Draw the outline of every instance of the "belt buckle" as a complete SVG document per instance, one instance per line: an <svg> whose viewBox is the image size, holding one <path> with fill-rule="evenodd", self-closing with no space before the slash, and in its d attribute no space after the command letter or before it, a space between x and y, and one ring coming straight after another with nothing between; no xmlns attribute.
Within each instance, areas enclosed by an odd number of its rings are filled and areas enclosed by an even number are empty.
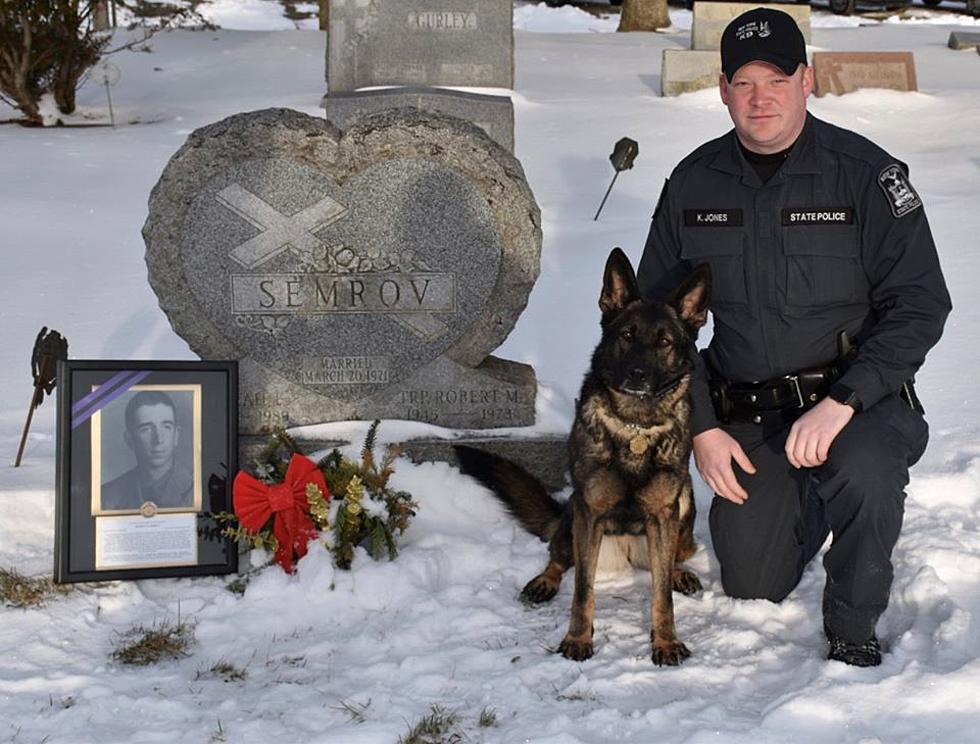
<svg viewBox="0 0 980 744"><path fill-rule="evenodd" d="M794 374L792 375L788 375L783 378L792 383L794 391L796 394L798 403L796 407L800 409L805 408L805 402L799 380L799 374Z"/></svg>

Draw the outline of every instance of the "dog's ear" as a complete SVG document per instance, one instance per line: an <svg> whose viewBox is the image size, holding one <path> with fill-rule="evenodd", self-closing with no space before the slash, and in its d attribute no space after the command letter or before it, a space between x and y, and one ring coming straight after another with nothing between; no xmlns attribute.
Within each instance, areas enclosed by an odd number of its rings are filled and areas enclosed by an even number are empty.
<svg viewBox="0 0 980 744"><path fill-rule="evenodd" d="M681 284L675 292L670 303L682 320L688 324L696 336L698 330L706 324L711 291L711 277L710 266L706 263L698 266Z"/></svg>
<svg viewBox="0 0 980 744"><path fill-rule="evenodd" d="M634 270L628 258L620 248L616 247L611 252L606 263L604 275L602 292L598 303L602 313L602 322L605 323L612 319L616 314L629 304L640 297Z"/></svg>

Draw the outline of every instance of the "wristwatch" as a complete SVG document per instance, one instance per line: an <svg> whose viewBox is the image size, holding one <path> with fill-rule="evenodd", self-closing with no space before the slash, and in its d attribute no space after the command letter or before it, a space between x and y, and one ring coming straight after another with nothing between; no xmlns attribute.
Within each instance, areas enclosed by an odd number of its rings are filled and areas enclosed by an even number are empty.
<svg viewBox="0 0 980 744"><path fill-rule="evenodd" d="M863 407L861 402L856 392L845 384L838 382L830 387L827 397L841 404L849 406L857 413L861 412Z"/></svg>

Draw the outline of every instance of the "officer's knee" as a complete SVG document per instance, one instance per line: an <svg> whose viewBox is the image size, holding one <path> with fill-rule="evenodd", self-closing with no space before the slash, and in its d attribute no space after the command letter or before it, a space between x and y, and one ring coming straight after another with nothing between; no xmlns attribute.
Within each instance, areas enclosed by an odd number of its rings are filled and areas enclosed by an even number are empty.
<svg viewBox="0 0 980 744"><path fill-rule="evenodd" d="M903 461L881 443L870 444L866 447L849 449L835 452L818 474L820 494L830 513L838 515L846 514L851 517L890 518L902 514L905 496L904 489L908 482L908 469Z"/></svg>
<svg viewBox="0 0 980 744"><path fill-rule="evenodd" d="M822 481L832 479L852 485L866 493L900 491L908 484L909 458L908 443L890 427L879 422L870 421L862 427L846 427L831 446L827 461L818 471L818 479Z"/></svg>
<svg viewBox="0 0 980 744"><path fill-rule="evenodd" d="M721 574L723 590L727 596L738 599L763 599L776 603L782 602L800 581L801 572L794 572L788 575L778 576L766 575L767 572L755 572L727 570L723 564Z"/></svg>

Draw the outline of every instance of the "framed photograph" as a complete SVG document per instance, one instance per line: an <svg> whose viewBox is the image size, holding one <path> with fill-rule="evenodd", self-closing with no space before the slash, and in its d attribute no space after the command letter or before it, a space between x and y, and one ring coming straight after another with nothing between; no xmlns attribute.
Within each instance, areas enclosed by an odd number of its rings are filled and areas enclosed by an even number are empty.
<svg viewBox="0 0 980 744"><path fill-rule="evenodd" d="M61 582L169 577L229 573L237 570L238 546L223 536L212 513L232 510L231 484L237 471L237 362L86 361L70 360L58 364L58 457L55 552L55 580Z"/></svg>

